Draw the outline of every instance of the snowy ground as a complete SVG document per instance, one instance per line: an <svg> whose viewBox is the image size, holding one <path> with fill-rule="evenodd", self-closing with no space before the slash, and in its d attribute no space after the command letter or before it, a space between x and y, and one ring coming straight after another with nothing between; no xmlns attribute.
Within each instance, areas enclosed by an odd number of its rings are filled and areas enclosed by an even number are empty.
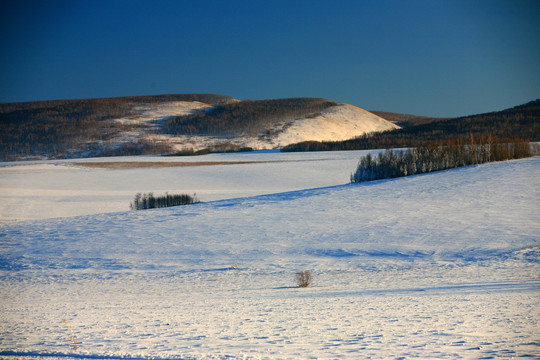
<svg viewBox="0 0 540 360"><path fill-rule="evenodd" d="M129 205L137 192L172 193L196 193L202 202L210 201L342 184L347 183L363 151L306 153L285 153L264 151L232 154L214 154L191 157L132 157L0 163L0 221L39 219L94 214L129 210ZM84 167L80 163L113 162L129 162L167 163L179 162L202 163L223 163L223 165L178 167L115 169ZM229 164L232 162L244 162L244 164Z"/></svg>
<svg viewBox="0 0 540 360"><path fill-rule="evenodd" d="M540 357L540 184L540 157L483 165L399 179L352 185L319 184L315 178L312 187L273 194L272 180L248 178L247 168L288 177L288 172L301 174L305 164L344 167L345 160L271 163L181 168L209 173L198 180L216 178L228 182L226 169L245 169L243 185L263 181L259 192L267 184L267 194L250 197L236 197L184 207L3 223L0 228L0 357L8 359L54 357L92 358L193 359L254 358L284 359L311 358L459 358L472 359L485 358ZM56 164L58 189L74 180L65 174L72 171L100 172L105 177L124 170L67 169ZM312 270L314 285L306 289L295 288L294 273L300 270ZM168 168L132 174L132 179L173 169ZM345 184L357 160L340 175ZM75 351L69 328L79 348Z"/></svg>

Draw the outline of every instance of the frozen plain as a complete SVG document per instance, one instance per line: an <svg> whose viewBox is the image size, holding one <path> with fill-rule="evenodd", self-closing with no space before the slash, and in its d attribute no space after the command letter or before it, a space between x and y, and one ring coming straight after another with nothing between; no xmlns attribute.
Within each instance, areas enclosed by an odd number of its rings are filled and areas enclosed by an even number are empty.
<svg viewBox="0 0 540 360"><path fill-rule="evenodd" d="M232 197L190 206L135 212L100 213L76 217L4 222L0 228L0 358L119 358L200 359L249 358L289 359L306 358L443 358L456 359L540 357L540 184L540 157L521 160L488 164L405 178L352 185L345 184L356 160L337 183L335 171L338 161L226 165L228 171L244 166L239 179L250 185L250 167L257 181L268 181L267 195L262 182L255 196ZM293 178L307 164L314 165L312 186L264 180L261 171ZM297 270L312 270L314 285L305 289L295 288L294 275ZM146 174L155 178L179 168L145 169ZM114 176L119 170L85 170L90 174L101 171L101 177ZM209 173L220 169L209 166L188 168ZM199 181L200 193L212 194L205 181ZM234 179L221 174L224 183ZM69 178L58 176L59 184Z"/></svg>
<svg viewBox="0 0 540 360"><path fill-rule="evenodd" d="M363 151L308 153L281 153L277 150L245 153L218 154L190 157L159 157L153 156L97 158L65 160L0 163L0 222L5 221L37 219L83 215L129 210L129 204L137 192L153 192L157 195L166 192L196 194L203 202L327 186L347 183ZM224 163L223 165L201 166L179 166L160 168L129 168L125 169L91 168L83 165L95 163L167 163L182 162L194 164L201 163Z"/></svg>

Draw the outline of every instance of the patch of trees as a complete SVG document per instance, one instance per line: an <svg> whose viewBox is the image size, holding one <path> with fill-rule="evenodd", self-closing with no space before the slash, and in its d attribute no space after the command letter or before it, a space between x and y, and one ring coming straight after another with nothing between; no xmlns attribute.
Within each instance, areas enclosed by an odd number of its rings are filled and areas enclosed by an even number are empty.
<svg viewBox="0 0 540 360"><path fill-rule="evenodd" d="M155 155L168 154L175 152L174 146L173 146L165 141L160 141L143 139L139 139L136 141L123 143L119 145L115 144L116 146L103 147L96 150L95 155L100 157L121 156Z"/></svg>
<svg viewBox="0 0 540 360"><path fill-rule="evenodd" d="M195 194L191 196L187 194L177 194L171 195L167 193L163 196L154 197L152 192L145 194L137 193L133 201L130 205L131 210L141 210L185 205L200 203Z"/></svg>
<svg viewBox="0 0 540 360"><path fill-rule="evenodd" d="M498 112L494 112L450 119L443 119L395 130L378 133L369 134L345 141L325 142L307 141L287 146L281 151L319 151L352 150L417 147L427 143L443 141L465 141L471 134L476 138L492 136L507 141L517 138L531 141L540 141L540 99L516 107Z"/></svg>
<svg viewBox="0 0 540 360"><path fill-rule="evenodd" d="M289 98L287 99L265 100L252 101L248 100L218 106L206 111L202 111L189 115L172 117L167 122L164 129L167 134L184 135L236 136L241 135L257 136L266 131L271 131L272 125L279 122L283 124L289 123L296 119L314 116L329 107L337 105L338 104L324 99L312 98Z"/></svg>
<svg viewBox="0 0 540 360"><path fill-rule="evenodd" d="M164 156L196 156L209 154L214 153L229 153L250 152L255 150L250 147L246 147L230 143L223 143L219 144L210 147L197 150L190 149L186 149L179 151L174 152L170 152Z"/></svg>
<svg viewBox="0 0 540 360"><path fill-rule="evenodd" d="M45 155L53 158L66 157L73 157L86 152L100 152L101 144L128 128L123 125L109 120L127 116L134 106L172 101L198 101L218 105L233 101L230 97L211 94L178 94L174 95L139 96L95 99L65 100L12 103L0 103L0 160L16 160L20 158ZM138 145L131 148L137 150L142 147Z"/></svg>
<svg viewBox="0 0 540 360"><path fill-rule="evenodd" d="M355 183L383 179L400 177L437 171L476 164L522 158L531 156L530 142L518 140L510 143L489 137L476 142L472 136L467 145L459 141L427 145L409 149L404 151L387 149L376 156L369 154L361 158L356 170L351 176L351 182Z"/></svg>
<svg viewBox="0 0 540 360"><path fill-rule="evenodd" d="M440 118L420 116L408 114L403 114L395 113L380 111L370 111L370 112L387 120L395 123L403 127L407 127L425 124L432 122L437 121L447 120L447 118Z"/></svg>

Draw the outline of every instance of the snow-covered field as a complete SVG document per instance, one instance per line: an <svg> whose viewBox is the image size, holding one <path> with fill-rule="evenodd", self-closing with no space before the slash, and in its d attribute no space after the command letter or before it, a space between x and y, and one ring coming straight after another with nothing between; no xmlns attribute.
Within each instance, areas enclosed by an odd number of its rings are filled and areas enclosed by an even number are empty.
<svg viewBox="0 0 540 360"><path fill-rule="evenodd" d="M54 207L63 205L53 194L92 209L92 215L19 221L4 221L0 227L0 358L215 359L238 358L298 359L315 358L423 358L428 359L540 357L540 157L476 166L418 176L360 184L346 184L360 153L296 154L262 153L250 157L275 162L246 164L162 168L98 169L53 162L0 169L2 219L33 218L34 210L11 217L9 211L18 207L11 199L19 197L21 207L32 206L31 191L37 188L35 201L52 216L59 215ZM135 191L196 191L204 203L182 207L142 211L99 213L91 197L110 196L125 207ZM312 287L295 288L294 273L308 269L315 275ZM236 161L246 154L218 155L222 161ZM90 191L78 197L77 181ZM142 161L175 161L158 158L137 158Z"/></svg>
<svg viewBox="0 0 540 360"><path fill-rule="evenodd" d="M39 219L94 214L129 210L129 205L137 192L153 192L157 195L166 193L196 193L202 202L233 198L345 184L354 170L363 151L307 153L281 153L277 151L226 154L214 154L192 157L132 157L0 163L0 221ZM141 167L122 169L100 168L88 168L83 164L96 162L153 163L169 163L186 162L194 164L207 163L222 163L222 165L202 166L181 166L154 168Z"/></svg>

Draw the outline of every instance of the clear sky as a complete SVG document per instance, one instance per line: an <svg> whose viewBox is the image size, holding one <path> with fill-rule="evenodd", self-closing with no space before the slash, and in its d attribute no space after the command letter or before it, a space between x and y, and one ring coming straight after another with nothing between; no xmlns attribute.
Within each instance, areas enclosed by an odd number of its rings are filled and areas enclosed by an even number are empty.
<svg viewBox="0 0 540 360"><path fill-rule="evenodd" d="M395 0L326 0L247 1L115 0L0 0L0 102L179 93L217 93L241 99L261 99L291 97L319 97L352 104L370 110L379 110L435 116L457 116L504 109L540 98L540 1L532 0Z"/></svg>

